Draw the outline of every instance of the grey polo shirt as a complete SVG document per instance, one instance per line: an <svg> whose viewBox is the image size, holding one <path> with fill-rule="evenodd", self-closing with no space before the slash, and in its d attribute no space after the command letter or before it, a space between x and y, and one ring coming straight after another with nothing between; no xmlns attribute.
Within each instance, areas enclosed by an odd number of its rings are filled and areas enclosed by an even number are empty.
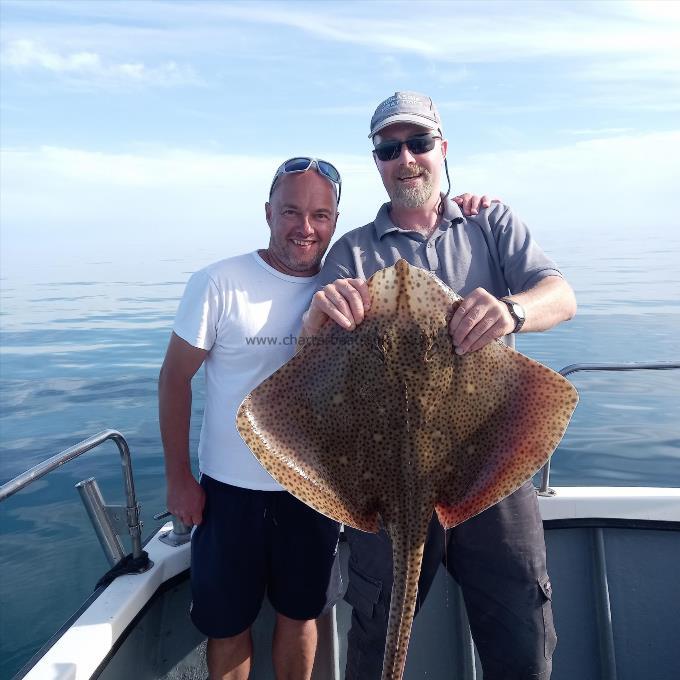
<svg viewBox="0 0 680 680"><path fill-rule="evenodd" d="M548 276L562 276L553 261L547 257L534 240L523 222L503 203L495 203L475 216L464 217L457 204L450 199L445 199L443 217L439 226L430 237L395 226L390 217L389 203L383 204L374 221L342 236L331 248L324 262L319 279L319 288L339 278L368 278L378 270L393 265L402 257L411 264L430 271L457 293L463 297L479 286L498 297L526 291Z"/></svg>

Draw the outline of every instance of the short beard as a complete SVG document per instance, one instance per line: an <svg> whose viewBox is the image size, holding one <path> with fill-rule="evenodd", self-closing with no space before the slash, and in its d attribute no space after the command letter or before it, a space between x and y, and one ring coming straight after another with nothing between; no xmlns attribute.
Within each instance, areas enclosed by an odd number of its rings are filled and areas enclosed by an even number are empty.
<svg viewBox="0 0 680 680"><path fill-rule="evenodd" d="M434 188L432 174L423 168L418 168L423 176L423 181L421 185L417 186L403 186L398 179L396 180L390 197L392 202L395 206L411 209L422 208L432 196Z"/></svg>

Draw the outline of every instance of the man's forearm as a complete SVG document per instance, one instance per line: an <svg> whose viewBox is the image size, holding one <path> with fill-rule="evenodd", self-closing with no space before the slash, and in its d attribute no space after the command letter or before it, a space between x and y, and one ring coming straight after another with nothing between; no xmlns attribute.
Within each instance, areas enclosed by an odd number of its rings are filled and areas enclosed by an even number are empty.
<svg viewBox="0 0 680 680"><path fill-rule="evenodd" d="M566 320L572 319L576 312L576 300L572 289L566 281L558 276L550 276L543 279L531 289L520 294L515 294L508 296L519 303L525 308L526 321L520 332L539 331L547 330Z"/></svg>
<svg viewBox="0 0 680 680"><path fill-rule="evenodd" d="M161 435L164 452L166 475L169 483L178 482L191 473L189 446L190 421L192 398L191 381L184 379L174 379L162 370L159 380L159 416Z"/></svg>

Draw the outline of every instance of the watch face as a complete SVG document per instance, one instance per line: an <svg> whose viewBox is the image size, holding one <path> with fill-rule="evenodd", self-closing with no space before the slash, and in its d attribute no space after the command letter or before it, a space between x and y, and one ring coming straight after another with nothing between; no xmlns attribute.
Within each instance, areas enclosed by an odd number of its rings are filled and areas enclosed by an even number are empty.
<svg viewBox="0 0 680 680"><path fill-rule="evenodd" d="M525 321L525 313L523 308L520 304L508 299L504 298L502 300L508 307L510 313L516 323L513 332L518 332L522 327Z"/></svg>
<svg viewBox="0 0 680 680"><path fill-rule="evenodd" d="M525 319L525 315L523 307L520 304L516 303L512 303L512 311L516 318L523 321Z"/></svg>

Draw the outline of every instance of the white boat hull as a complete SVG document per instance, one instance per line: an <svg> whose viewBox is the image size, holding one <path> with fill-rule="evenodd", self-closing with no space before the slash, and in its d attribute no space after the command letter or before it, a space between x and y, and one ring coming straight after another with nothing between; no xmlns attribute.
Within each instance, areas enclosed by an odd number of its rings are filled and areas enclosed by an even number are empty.
<svg viewBox="0 0 680 680"><path fill-rule="evenodd" d="M554 496L538 498L545 525L549 555L549 568L555 591L554 608L559 641L552 680L563 678L671 679L663 664L680 664L680 652L670 643L664 652L664 636L671 636L672 624L664 628L663 617L680 613L680 586L670 583L663 602L657 602L660 592L639 592L650 587L650 574L662 575L667 558L677 565L680 554L680 488L556 487ZM93 677L178 678L205 678L200 651L192 651L202 638L188 618L190 544L172 548L159 540L172 527L168 523L145 545L154 566L144 574L119 577L98 595L24 676L29 680L88 680ZM405 678L482 678L471 640L458 587L442 568L421 614L416 618ZM320 624L320 644L313 680L339 680L344 665L345 635L349 621L349 606L342 601ZM256 623L256 649L261 650L251 678L273 678L267 649L273 616L267 605ZM152 624L143 619L170 590L175 604L161 604ZM658 652L639 636L653 623L648 635ZM608 610L614 622L597 621ZM650 658L641 658L635 647L638 643ZM644 675L629 675L642 667L647 669ZM605 551L598 557L598 540Z"/></svg>

